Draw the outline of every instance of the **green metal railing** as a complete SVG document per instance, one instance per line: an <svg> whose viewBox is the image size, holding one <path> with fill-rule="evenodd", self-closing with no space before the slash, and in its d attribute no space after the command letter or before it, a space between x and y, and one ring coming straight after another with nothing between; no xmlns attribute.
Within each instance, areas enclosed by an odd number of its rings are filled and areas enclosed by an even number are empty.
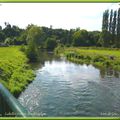
<svg viewBox="0 0 120 120"><path fill-rule="evenodd" d="M30 114L28 112L19 102L5 87L0 83L0 117L4 117L5 115L5 117L10 116L25 117L30 117Z"/></svg>

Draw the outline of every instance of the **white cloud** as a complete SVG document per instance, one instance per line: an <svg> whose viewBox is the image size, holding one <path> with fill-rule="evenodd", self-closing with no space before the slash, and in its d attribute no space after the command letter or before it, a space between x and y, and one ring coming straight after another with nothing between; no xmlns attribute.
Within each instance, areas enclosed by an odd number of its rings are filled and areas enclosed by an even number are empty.
<svg viewBox="0 0 120 120"><path fill-rule="evenodd" d="M101 29L102 15L104 10L114 8L114 9L118 8L118 4L116 3L3 3L1 7L0 5L0 23L3 27L3 25L5 21L8 22L13 25L14 24L19 26L23 28L27 26L27 25L31 23L36 24L41 26L45 26L50 27L48 26L53 25L53 28L65 28L67 29L79 27L83 29L92 30L99 30Z"/></svg>

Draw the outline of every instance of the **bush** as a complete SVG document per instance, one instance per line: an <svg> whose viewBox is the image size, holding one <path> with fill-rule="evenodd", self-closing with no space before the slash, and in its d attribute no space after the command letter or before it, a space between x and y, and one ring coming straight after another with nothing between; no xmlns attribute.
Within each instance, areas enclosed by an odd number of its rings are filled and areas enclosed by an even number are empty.
<svg viewBox="0 0 120 120"><path fill-rule="evenodd" d="M20 48L20 51L25 52L26 50L26 48L23 44Z"/></svg>
<svg viewBox="0 0 120 120"><path fill-rule="evenodd" d="M56 39L54 38L47 38L45 45L47 50L53 51L57 45Z"/></svg>
<svg viewBox="0 0 120 120"><path fill-rule="evenodd" d="M20 47L5 47L7 48L3 47L5 48L0 48L0 82L12 92L10 93L12 93L16 96L25 88L28 83L34 79L34 74L32 70L30 68L27 63L28 60L23 52L20 51Z"/></svg>
<svg viewBox="0 0 120 120"><path fill-rule="evenodd" d="M27 57L28 58L30 62L36 62L38 59L38 51L36 47L35 49L32 45L31 47L29 47L26 49L26 53Z"/></svg>

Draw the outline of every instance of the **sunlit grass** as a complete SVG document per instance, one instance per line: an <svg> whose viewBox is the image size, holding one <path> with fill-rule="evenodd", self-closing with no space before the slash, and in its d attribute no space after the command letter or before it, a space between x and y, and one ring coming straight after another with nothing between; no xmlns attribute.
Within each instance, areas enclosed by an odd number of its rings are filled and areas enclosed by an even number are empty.
<svg viewBox="0 0 120 120"><path fill-rule="evenodd" d="M108 48L110 49L98 48L93 48L87 47L89 48L85 47L87 48L82 47L76 48L78 47L68 47L70 48L65 47L61 52L62 53L66 56L69 61L70 59L70 61L82 64L92 64L99 67L111 67L117 70L120 70L120 50L118 49L112 49Z"/></svg>
<svg viewBox="0 0 120 120"><path fill-rule="evenodd" d="M11 92L12 93L15 95L19 94L26 86L29 82L33 80L34 76L32 69L31 71L27 63L28 59L26 57L24 53L19 50L21 48L17 47L0 47L0 82L4 84Z"/></svg>

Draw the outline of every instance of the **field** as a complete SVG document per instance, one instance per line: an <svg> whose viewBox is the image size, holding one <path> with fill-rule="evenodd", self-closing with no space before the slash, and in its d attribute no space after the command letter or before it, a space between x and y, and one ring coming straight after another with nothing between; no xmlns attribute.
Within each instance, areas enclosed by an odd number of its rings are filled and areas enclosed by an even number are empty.
<svg viewBox="0 0 120 120"><path fill-rule="evenodd" d="M28 60L23 52L20 51L20 47L0 47L0 83L4 84L10 91L12 93L17 96L26 86L28 83L34 79L34 74L32 70L30 69L28 64L27 63Z"/></svg>
<svg viewBox="0 0 120 120"><path fill-rule="evenodd" d="M61 54L64 54L67 58L69 60L73 62L79 63L82 64L86 63L87 64L91 64L97 67L112 67L112 68L120 71L120 50L118 49L109 49L105 48L107 49L101 48L91 48L77 47L79 48L75 47L68 47L70 48L64 47L66 48L59 48L55 51L57 51Z"/></svg>

